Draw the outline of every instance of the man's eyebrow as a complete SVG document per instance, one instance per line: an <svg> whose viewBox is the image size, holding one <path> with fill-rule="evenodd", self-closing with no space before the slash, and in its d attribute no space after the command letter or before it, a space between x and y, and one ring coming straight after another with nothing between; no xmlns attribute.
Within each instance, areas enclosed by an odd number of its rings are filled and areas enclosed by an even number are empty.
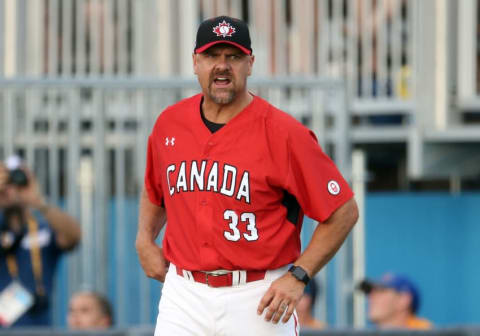
<svg viewBox="0 0 480 336"><path fill-rule="evenodd" d="M241 51L233 51L229 53L226 54L229 56L242 56L247 55Z"/></svg>
<svg viewBox="0 0 480 336"><path fill-rule="evenodd" d="M210 55L216 54L215 53L213 50L209 49L208 49L206 50L201 54Z"/></svg>

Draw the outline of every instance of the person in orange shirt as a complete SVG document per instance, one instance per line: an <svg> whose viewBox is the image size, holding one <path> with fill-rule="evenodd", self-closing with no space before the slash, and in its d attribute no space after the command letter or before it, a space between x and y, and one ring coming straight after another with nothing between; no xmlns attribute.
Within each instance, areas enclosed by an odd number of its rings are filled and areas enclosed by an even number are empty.
<svg viewBox="0 0 480 336"><path fill-rule="evenodd" d="M387 273L378 281L373 281L366 279L359 284L359 289L368 295L369 306L368 315L369 319L380 329L432 329L432 323L425 319L421 318L416 315L418 311L420 303L420 294L415 284L406 276Z"/></svg>

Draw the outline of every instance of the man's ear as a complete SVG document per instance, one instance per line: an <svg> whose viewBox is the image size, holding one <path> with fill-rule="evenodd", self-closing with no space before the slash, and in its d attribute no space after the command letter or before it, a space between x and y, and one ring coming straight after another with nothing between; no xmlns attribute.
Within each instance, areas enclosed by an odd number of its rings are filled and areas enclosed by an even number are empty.
<svg viewBox="0 0 480 336"><path fill-rule="evenodd" d="M399 301L402 308L402 310L409 310L410 312L410 308L412 303L412 296L408 293L401 293L399 296Z"/></svg>
<svg viewBox="0 0 480 336"><path fill-rule="evenodd" d="M194 74L197 75L197 61L196 56L198 56L194 53L192 54L192 58L193 66Z"/></svg>
<svg viewBox="0 0 480 336"><path fill-rule="evenodd" d="M252 70L255 59L255 56L253 55L251 55L249 60L249 64L248 75L249 77L252 73Z"/></svg>

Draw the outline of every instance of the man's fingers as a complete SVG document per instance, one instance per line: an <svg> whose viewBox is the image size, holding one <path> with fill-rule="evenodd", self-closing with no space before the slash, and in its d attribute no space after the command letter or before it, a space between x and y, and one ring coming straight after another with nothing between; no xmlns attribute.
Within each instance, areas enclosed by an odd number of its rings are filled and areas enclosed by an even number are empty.
<svg viewBox="0 0 480 336"><path fill-rule="evenodd" d="M137 243L137 252L139 257L140 263L147 277L155 279L161 282L164 282L166 274L168 267L168 261L164 259L162 249L155 245Z"/></svg>
<svg viewBox="0 0 480 336"><path fill-rule="evenodd" d="M267 321L271 321L276 315L283 313L284 312L279 312L279 309L281 304L281 300L279 299L273 299L268 307L267 312L265 316L265 320ZM277 322L280 317L279 315L277 321ZM275 322L275 319L272 321Z"/></svg>
<svg viewBox="0 0 480 336"><path fill-rule="evenodd" d="M272 322L275 324L277 324L284 313L288 310L289 306L289 304L284 301L279 305L279 306L273 318Z"/></svg>
<svg viewBox="0 0 480 336"><path fill-rule="evenodd" d="M294 311L295 307L295 305L294 304L290 304L282 320L283 323L287 323Z"/></svg>
<svg viewBox="0 0 480 336"><path fill-rule="evenodd" d="M270 305L267 310L266 314L265 315L265 321L270 322L276 311L276 309Z"/></svg>
<svg viewBox="0 0 480 336"><path fill-rule="evenodd" d="M146 273L147 277L158 280L162 282L164 282L165 276L165 272L151 271L147 272Z"/></svg>
<svg viewBox="0 0 480 336"><path fill-rule="evenodd" d="M271 290L268 290L262 298L257 309L257 314L260 315L262 314L264 310L270 303L273 297Z"/></svg>
<svg viewBox="0 0 480 336"><path fill-rule="evenodd" d="M163 266L162 264L148 264L150 265L145 265L144 270L147 277L155 279L163 283L165 279L166 274L166 270Z"/></svg>

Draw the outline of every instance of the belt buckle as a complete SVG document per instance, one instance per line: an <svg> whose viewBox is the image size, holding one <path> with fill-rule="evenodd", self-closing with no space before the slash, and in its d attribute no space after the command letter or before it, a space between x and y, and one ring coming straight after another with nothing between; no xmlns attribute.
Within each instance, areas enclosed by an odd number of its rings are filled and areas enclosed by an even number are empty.
<svg viewBox="0 0 480 336"><path fill-rule="evenodd" d="M209 276L216 277L225 275L229 273L228 271L218 270L219 271L204 272L205 274L205 281L207 285L207 286L212 287L209 282L208 280Z"/></svg>

